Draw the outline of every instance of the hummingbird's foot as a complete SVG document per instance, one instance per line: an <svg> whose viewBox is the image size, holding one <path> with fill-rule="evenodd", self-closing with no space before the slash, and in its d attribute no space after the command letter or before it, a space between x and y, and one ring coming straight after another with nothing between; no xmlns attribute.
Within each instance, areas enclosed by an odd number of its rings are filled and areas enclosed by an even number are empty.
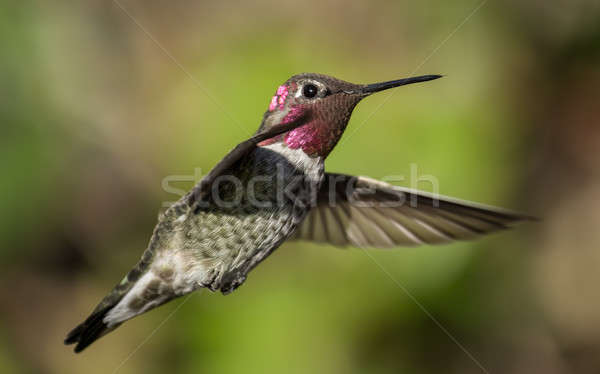
<svg viewBox="0 0 600 374"><path fill-rule="evenodd" d="M220 282L218 281L220 273L215 269L211 269L207 275L204 281L200 283L201 286L208 289L213 292L219 290L220 286Z"/></svg>

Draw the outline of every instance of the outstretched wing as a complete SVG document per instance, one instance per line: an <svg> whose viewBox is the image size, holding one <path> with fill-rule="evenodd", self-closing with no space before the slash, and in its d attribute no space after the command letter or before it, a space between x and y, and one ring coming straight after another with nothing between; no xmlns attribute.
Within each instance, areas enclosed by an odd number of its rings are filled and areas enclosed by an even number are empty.
<svg viewBox="0 0 600 374"><path fill-rule="evenodd" d="M328 173L318 193L316 206L311 209L303 223L295 233L293 239L332 244L338 246L349 246L383 248L432 244L471 239L481 235L508 228L514 223L535 218L500 209L429 194L395 186L368 178Z"/></svg>

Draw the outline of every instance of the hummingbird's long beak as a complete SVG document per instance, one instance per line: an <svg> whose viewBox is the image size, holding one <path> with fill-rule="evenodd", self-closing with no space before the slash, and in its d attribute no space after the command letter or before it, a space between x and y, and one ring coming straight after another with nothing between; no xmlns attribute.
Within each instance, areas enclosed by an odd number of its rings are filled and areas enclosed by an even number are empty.
<svg viewBox="0 0 600 374"><path fill-rule="evenodd" d="M424 76L419 76L383 82L365 85L361 88L360 93L367 95L387 89L410 84L428 81L437 79L442 77L442 75L422 75Z"/></svg>

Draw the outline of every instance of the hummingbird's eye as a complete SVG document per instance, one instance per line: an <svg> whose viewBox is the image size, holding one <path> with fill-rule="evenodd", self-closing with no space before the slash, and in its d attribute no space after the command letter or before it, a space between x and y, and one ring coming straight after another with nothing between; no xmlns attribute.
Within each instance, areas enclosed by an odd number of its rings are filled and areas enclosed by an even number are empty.
<svg viewBox="0 0 600 374"><path fill-rule="evenodd" d="M312 84L308 84L303 87L303 96L305 96L307 98L312 98L316 96L318 92L318 88L314 85Z"/></svg>

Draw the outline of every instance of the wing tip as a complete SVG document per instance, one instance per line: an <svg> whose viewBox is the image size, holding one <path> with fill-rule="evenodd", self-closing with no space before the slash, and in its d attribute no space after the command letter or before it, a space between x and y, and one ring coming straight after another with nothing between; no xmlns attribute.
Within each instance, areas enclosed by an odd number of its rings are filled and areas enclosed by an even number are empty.
<svg viewBox="0 0 600 374"><path fill-rule="evenodd" d="M528 222L541 222L542 220L543 219L537 216L510 211L506 210L507 211L501 210L497 210L496 213L499 213L506 216L510 221L508 225L515 223ZM507 226L508 229L511 226Z"/></svg>

